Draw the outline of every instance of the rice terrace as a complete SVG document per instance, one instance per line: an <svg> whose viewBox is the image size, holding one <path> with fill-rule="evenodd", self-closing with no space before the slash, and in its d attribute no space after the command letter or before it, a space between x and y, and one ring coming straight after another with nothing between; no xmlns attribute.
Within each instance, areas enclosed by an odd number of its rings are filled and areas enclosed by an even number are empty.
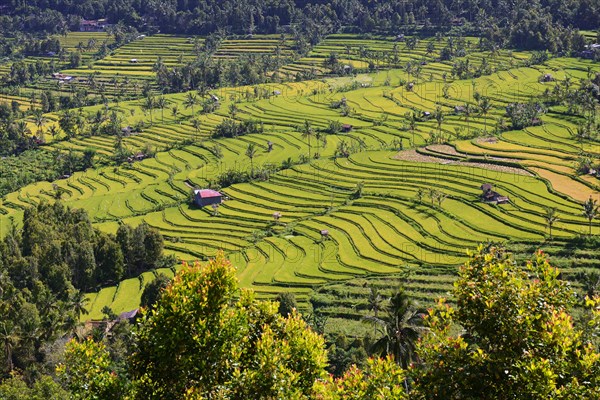
<svg viewBox="0 0 600 400"><path fill-rule="evenodd" d="M375 278L383 274L406 275L411 296L428 301L448 290L454 278L455 267L466 259L464 250L483 242L512 243L519 246L543 244L551 250L578 235L600 229L596 221L589 222L581 212L584 201L598 198L598 180L592 168L581 174L586 162L593 165L600 153L597 143L580 131L585 122L595 118L595 103L564 103L560 95L597 72L594 61L563 57L538 60L539 54L507 50L481 51L475 38L459 38L466 55L451 61L440 61L440 51L455 45L456 38L420 38L412 50L391 36L367 41L351 35L333 35L306 56L283 67L277 73L315 68L317 79L264 84L160 95L154 86L148 98L161 98L167 106L147 108L147 99L126 100L79 108L82 114L112 113L133 132L117 140L135 154L151 148L154 156L117 165L98 166L51 182L35 182L3 196L0 208L3 234L21 219L23 208L55 197L56 191L67 206L86 209L97 227L113 234L120 222L136 224L144 221L164 234L166 251L182 260L206 259L223 248L237 266L241 284L268 298L286 290L306 302L316 290L362 277ZM142 37L118 49L113 56L94 62L91 67L62 71L77 80L76 85L88 85L90 72L105 80L117 76L143 81L154 76L151 65L157 55L168 65L194 55L189 39ZM136 308L144 285L157 272L174 273L169 269L148 272L91 294L91 318L100 317L102 308L109 305L116 313ZM61 129L54 137L45 136L47 151L78 152L92 148L100 159L110 159L116 140L106 135L74 135L66 140ZM252 40L226 41L212 57L234 57L243 49L270 54L278 40L254 36ZM221 189L225 199L216 209L195 207L189 200L191 187ZM522 129L512 129L507 110L514 105L552 103L549 107L538 105ZM224 124L257 124L256 133L226 137L218 133ZM483 184L489 184L509 200L503 204L481 200ZM352 75L327 78L327 67L334 62L353 69ZM249 173L250 181L221 186L226 173ZM215 110L199 114L201 104L194 109L190 98L218 104ZM46 113L42 132L58 124L60 113ZM32 98L49 83L21 88L21 96ZM552 227L553 241L549 241L547 209L552 207L559 217ZM359 52L376 52L379 62L368 68L373 59L361 59ZM66 44L82 39L76 32L60 39ZM173 43L157 54L156 43ZM26 119L32 133L36 131L34 120ZM344 291L352 298L355 289L351 286ZM596 266L592 258L583 267ZM579 272L566 267L565 274ZM140 62L128 63L134 55ZM333 62L328 54L339 54Z"/></svg>
<svg viewBox="0 0 600 400"><path fill-rule="evenodd" d="M364 16L331 22L330 12L307 6L304 17L290 17L289 25L251 11L242 28L221 29L203 8L204 21L181 25L150 13L117 22L111 13L125 12L109 7L86 20L83 8L71 8L60 32L44 29L44 35L7 34L0 38L0 235L0 250L34 258L43 253L56 261L23 262L11 268L11 276L48 275L48 292L27 288L36 296L51 296L66 287L79 293L73 326L97 327L102 322L130 319L147 304L148 287L174 278L184 265L227 257L233 266L241 288L251 289L258 300L292 299L316 330L340 348L373 332L364 319L377 318L381 300L401 287L409 300L426 308L441 298L451 298L462 265L473 258L467 250L503 248L519 263L544 252L575 292L587 294L600 292L600 207L600 152L598 106L600 91L600 22L590 17L576 31L562 26L532 39L517 29L502 40L503 25L480 23L476 17L448 9L456 17L438 20L419 9L378 21ZM15 18L11 6L0 7ZM214 14L223 25L225 14Z"/></svg>

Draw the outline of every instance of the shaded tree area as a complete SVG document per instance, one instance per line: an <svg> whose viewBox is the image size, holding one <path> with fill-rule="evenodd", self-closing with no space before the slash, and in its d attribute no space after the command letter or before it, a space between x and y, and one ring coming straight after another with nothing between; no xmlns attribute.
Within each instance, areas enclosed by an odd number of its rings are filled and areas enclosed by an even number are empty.
<svg viewBox="0 0 600 400"><path fill-rule="evenodd" d="M158 267L171 261L162 256L163 238L157 230L143 223L135 228L125 224L120 225L116 235L107 234L93 227L87 213L81 209L71 209L58 201L53 204L43 202L36 207L25 210L22 232L14 230L4 241L17 244L10 251L1 253L7 265L25 263L36 266L30 273L22 275L19 281L23 287L32 287L34 278L38 277L59 296L73 287L80 290L89 291L104 285L117 283L124 278L134 276L146 270Z"/></svg>
<svg viewBox="0 0 600 400"><path fill-rule="evenodd" d="M0 334L1 342L0 375L16 369L24 371L28 379L35 375L37 370L43 369L48 350L47 345L68 334L75 332L81 315L87 313L87 299L82 293L103 285L113 284L128 276L134 276L145 270L170 264L173 260L162 255L163 237L154 229L143 223L135 228L122 224L116 237L93 228L86 211L69 209L58 200L55 204L43 203L24 211L23 227L20 231L14 226L0 243Z"/></svg>
<svg viewBox="0 0 600 400"><path fill-rule="evenodd" d="M229 34L277 33L286 31L294 34L298 51L316 43L328 34L343 29L366 33L396 33L403 29L419 26L427 30L449 29L453 26L466 26L472 31L486 31L491 42L504 42L520 48L543 48L559 52L569 47L573 30L566 28L597 29L600 18L600 8L591 0L574 0L567 3L556 0L540 0L516 3L505 0L493 2L480 0L465 2L446 0L435 2L421 0L374 2L362 0L342 0L309 2L302 0L284 0L260 2L249 0L172 0L141 2L133 0L115 2L107 0L82 0L78 1L56 0L51 2L11 0L0 22L0 29L9 34L20 30L59 33L69 30L78 30L81 19L107 18L112 24L121 21L126 25L150 32L189 34L206 34L217 32Z"/></svg>

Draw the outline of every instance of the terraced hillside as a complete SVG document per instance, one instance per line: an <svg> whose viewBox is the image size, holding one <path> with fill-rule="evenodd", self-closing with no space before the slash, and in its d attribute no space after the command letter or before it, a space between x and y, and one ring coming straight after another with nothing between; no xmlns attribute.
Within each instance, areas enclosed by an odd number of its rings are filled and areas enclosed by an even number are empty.
<svg viewBox="0 0 600 400"><path fill-rule="evenodd" d="M223 248L238 268L241 285L255 289L261 296L270 297L289 290L305 303L317 287L381 275L409 273L419 278L407 288L412 296L427 302L449 289L456 266L464 260L464 250L483 242L515 242L534 247L547 239L546 208L555 207L560 218L551 231L557 243L587 232L589 223L582 215L582 202L591 196L598 197L598 179L591 175L578 176L574 166L582 151L595 160L600 154L593 140L578 140L575 134L580 118L565 112L562 105L551 107L539 126L500 133L499 128L509 103L539 99L546 90L568 79L576 82L598 67L590 62L571 59L553 59L542 65L523 66L528 54L506 52L498 54L474 53L468 56L473 70L487 64L487 74L475 79L455 79L455 63L427 61L417 75L400 69L327 80L226 89L212 93L219 98L220 108L214 113L199 116L199 128L191 126L192 109L183 105L185 94L165 96L172 106L179 105L180 114L143 112L140 101L122 102L112 108L122 114L125 124L146 123L145 129L124 139L124 144L134 151L150 144L158 151L155 157L117 167L101 167L52 183L40 182L4 197L0 206L0 229L8 229L10 217L18 223L22 208L45 199L51 201L58 187L69 206L85 208L100 228L114 233L119 220L134 224L143 220L160 230L167 240L166 249L182 259L206 258ZM189 206L190 187L208 187L225 171L258 169L274 164L281 171L271 174L269 179L236 184L221 189L227 198L217 211ZM90 295L94 317L107 304L117 312L133 306L148 276ZM227 138L211 138L212 131L228 118L236 121L261 120L264 133ZM114 137L93 136L52 143L53 148L76 151L91 147L108 158L114 147ZM481 184L491 183L499 193L510 198L509 204L494 205L480 202ZM488 97L492 104L487 112L462 110L479 107L476 98ZM332 134L325 133L336 122L350 127ZM249 144L254 144L258 150L252 161L245 155ZM541 82L544 74L552 74L552 82ZM598 233L599 223L592 221L593 233ZM95 113L100 107L85 109Z"/></svg>

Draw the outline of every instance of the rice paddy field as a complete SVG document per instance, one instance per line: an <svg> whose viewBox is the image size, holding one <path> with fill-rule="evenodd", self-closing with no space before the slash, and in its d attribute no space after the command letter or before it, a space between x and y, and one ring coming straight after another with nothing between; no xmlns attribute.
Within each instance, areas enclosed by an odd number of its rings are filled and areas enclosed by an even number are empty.
<svg viewBox="0 0 600 400"><path fill-rule="evenodd" d="M185 93L165 96L171 106L178 105L180 113L143 112L139 99L110 105L128 126L145 122L146 128L124 139L125 146L135 151L151 144L157 156L134 163L93 169L53 182L38 182L6 196L0 202L0 235L12 222L18 224L23 209L42 200L51 201L54 183L64 191L63 202L73 207L86 209L99 229L115 233L119 221L135 224L145 221L165 235L165 250L183 260L205 259L224 249L237 268L241 286L254 289L260 297L272 298L281 292L293 292L305 309L311 299L338 324L335 314L357 319L361 308L352 300L364 296L367 285L388 285L402 281L410 296L426 304L450 291L457 267L466 259L465 250L486 242L508 243L523 254L539 246L556 250L565 242L588 231L588 222L582 215L582 203L590 197L599 198L598 178L576 174L575 165L582 152L598 160L600 148L595 142L575 140L577 120L556 106L542 116L542 125L494 134L498 119L504 118L507 104L538 99L545 90L568 78L575 82L600 67L587 60L557 58L540 65L526 66L527 53L502 51L494 55L473 50L467 56L472 65L491 64L490 74L469 80L452 79L452 63L436 61L436 54L426 54L424 39L413 52L400 47L399 59L425 60L418 77L392 66L376 72L347 77L259 86L271 95L254 98L254 87L227 88L211 93L219 98L220 107L215 113L199 115L199 129L191 125L192 109L183 105ZM288 159L293 164L264 181L258 180L222 188L226 199L217 210L192 207L188 201L191 187L206 187L222 173L231 169L247 170L267 165L280 165ZM91 318L99 318L104 305L118 312L136 308L144 286L156 272L151 272L90 295ZM285 67L306 69L339 48L341 57L359 61L363 39L333 36L318 45L309 56ZM95 148L101 158L112 155L114 137L96 136L54 141L47 146L63 151ZM154 36L129 44L96 68L131 67L125 60L134 56L149 63ZM228 119L261 121L265 132L228 139L210 138L217 124ZM305 137L299 130L307 120L315 130L325 130L333 120L352 127L347 132ZM476 106L475 93L491 98L491 111L467 116L456 111L456 106ZM480 201L481 185L490 182L499 193L510 198L509 204L488 204ZM598 267L596 257L583 254L581 263L563 263L563 272L568 275ZM190 51L188 38L170 38L173 47L163 48L165 61ZM551 243L544 214L549 206L556 208L560 219L553 226ZM393 49L394 40L369 41L370 49ZM440 106L444 116L441 124L425 115ZM220 48L221 57L235 57L237 46ZM244 151L251 143L259 149L251 163ZM419 115L414 131L410 129L406 113ZM352 150L349 157L335 157L340 145ZM271 51L278 38L255 51ZM600 223L592 221L592 232L600 235ZM140 73L148 73L146 62L138 63ZM553 82L540 82L544 74L552 74ZM411 91L404 83L410 80L416 82ZM222 157L215 156L214 146L221 148ZM234 116L228 111L234 102L237 110ZM308 153L321 155L306 162ZM101 106L84 109L91 114ZM56 121L57 115L48 114L49 121ZM362 185L361 196L354 195Z"/></svg>

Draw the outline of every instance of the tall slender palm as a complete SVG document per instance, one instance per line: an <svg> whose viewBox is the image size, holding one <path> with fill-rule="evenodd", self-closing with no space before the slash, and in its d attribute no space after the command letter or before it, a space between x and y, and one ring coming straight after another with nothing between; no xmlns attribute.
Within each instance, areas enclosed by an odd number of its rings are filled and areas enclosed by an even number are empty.
<svg viewBox="0 0 600 400"><path fill-rule="evenodd" d="M368 299L369 309L374 312L374 317L378 317L378 314L382 307L383 298L382 297L379 292L378 288L374 286L370 286L370 290Z"/></svg>
<svg viewBox="0 0 600 400"><path fill-rule="evenodd" d="M33 113L34 122L37 128L37 130L36 134L42 139L44 134L43 128L45 124L47 121L41 109L35 109Z"/></svg>
<svg viewBox="0 0 600 400"><path fill-rule="evenodd" d="M415 144L415 135L416 123L417 117L415 112L411 113L406 113L405 117L408 121L409 128L411 132L412 136L412 146L416 145Z"/></svg>
<svg viewBox="0 0 600 400"><path fill-rule="evenodd" d="M254 174L253 163L253 159L255 156L257 152L257 149L255 144L253 143L249 143L247 148L245 154L250 160L251 164L251 176L255 175Z"/></svg>
<svg viewBox="0 0 600 400"><path fill-rule="evenodd" d="M192 113L192 118L195 114L194 109L194 106L198 104L199 102L197 95L192 92L188 92L185 99L183 103L186 109L191 107Z"/></svg>
<svg viewBox="0 0 600 400"><path fill-rule="evenodd" d="M546 209L546 212L545 218L549 231L549 237L551 241L553 237L552 234L552 230L554 223L558 221L557 209L553 207L550 207Z"/></svg>
<svg viewBox="0 0 600 400"><path fill-rule="evenodd" d="M438 138L442 139L441 138L441 131L442 125L444 118L444 114L440 106L437 106L434 112L434 118L436 119L438 131Z"/></svg>
<svg viewBox="0 0 600 400"><path fill-rule="evenodd" d="M200 135L199 134L200 129L201 125L201 121L197 118L195 118L191 121L193 129L194 128L196 136Z"/></svg>
<svg viewBox="0 0 600 400"><path fill-rule="evenodd" d="M589 225L589 234L591 237L592 231L592 222L594 218L596 218L599 213L599 207L597 204L597 200L593 200L591 196L590 197L584 204L583 207L583 215L588 219Z"/></svg>
<svg viewBox="0 0 600 400"><path fill-rule="evenodd" d="M480 113L484 118L484 133L487 133L487 115L491 109L492 108L492 104L489 98L485 96L484 96L480 98L479 105L478 103Z"/></svg>
<svg viewBox="0 0 600 400"><path fill-rule="evenodd" d="M473 112L473 109L470 103L466 103L464 107L464 111L463 112L465 121L467 124L467 134L469 137L471 132L470 129L470 118Z"/></svg>
<svg viewBox="0 0 600 400"><path fill-rule="evenodd" d="M397 363L404 368L408 367L410 363L416 359L415 348L420 334L424 329L422 323L424 314L416 308L406 294L402 290L398 290L390 299L383 316L379 317L371 316L364 317L364 321L376 326L381 336L373 345L372 351L383 356L391 355Z"/></svg>
<svg viewBox="0 0 600 400"><path fill-rule="evenodd" d="M18 344L20 340L20 336L17 327L13 326L9 327L7 322L5 322L0 325L0 341L3 347L6 365L8 371L12 371L14 369L13 356L14 347Z"/></svg>
<svg viewBox="0 0 600 400"><path fill-rule="evenodd" d="M311 121L305 120L304 124L302 128L302 137L304 137L307 139L308 147L308 152L309 160L311 157L311 143L310 139L314 134L314 130L310 122Z"/></svg>
<svg viewBox="0 0 600 400"><path fill-rule="evenodd" d="M150 123L152 126L153 122L153 109L154 109L156 105L156 101L153 96L147 96L144 100L142 104L142 108L144 111L149 113L150 117Z"/></svg>
<svg viewBox="0 0 600 400"><path fill-rule="evenodd" d="M161 111L161 122L164 123L164 109L167 107L168 103L168 102L164 96L160 96L156 101L156 107L160 109Z"/></svg>

